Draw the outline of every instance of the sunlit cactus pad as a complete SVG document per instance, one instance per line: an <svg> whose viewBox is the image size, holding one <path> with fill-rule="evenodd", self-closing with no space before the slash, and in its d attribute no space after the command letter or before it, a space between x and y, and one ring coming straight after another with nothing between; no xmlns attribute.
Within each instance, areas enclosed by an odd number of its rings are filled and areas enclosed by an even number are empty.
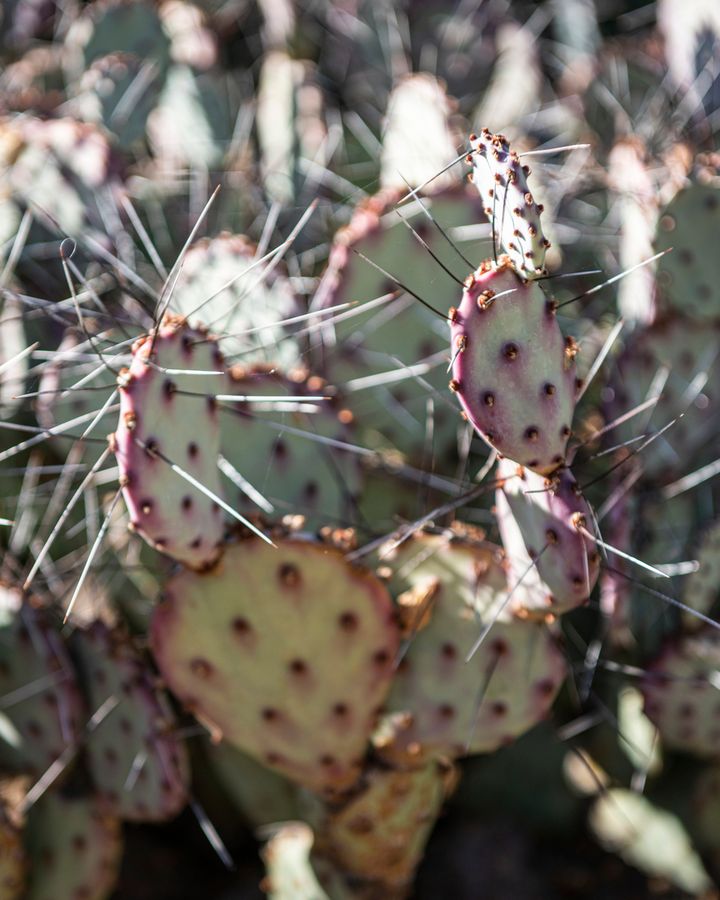
<svg viewBox="0 0 720 900"><path fill-rule="evenodd" d="M317 790L348 788L357 778L377 712L389 689L398 639L390 598L383 584L372 575L346 564L339 549L295 538L278 538L276 548L252 539L230 545L215 570L205 575L185 571L170 580L152 621L151 644L162 674L183 705L232 743L296 781Z"/></svg>

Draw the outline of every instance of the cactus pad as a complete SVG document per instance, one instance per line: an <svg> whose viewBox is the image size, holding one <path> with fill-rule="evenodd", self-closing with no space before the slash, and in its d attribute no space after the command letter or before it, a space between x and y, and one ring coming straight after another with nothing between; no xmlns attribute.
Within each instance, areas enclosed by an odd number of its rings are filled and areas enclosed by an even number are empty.
<svg viewBox="0 0 720 900"><path fill-rule="evenodd" d="M546 250L549 244L543 233L540 217L542 206L535 203L526 178L530 173L529 167L521 165L518 155L510 149L507 139L502 135L492 135L488 129L483 129L480 136L470 135L472 153L467 157L473 168L471 178L480 193L486 215L490 221L493 230L496 253L504 253L509 256L516 271L526 278L533 278L546 273L544 267Z"/></svg>
<svg viewBox="0 0 720 900"><path fill-rule="evenodd" d="M642 684L646 715L655 723L666 747L717 760L720 756L720 631L707 626L703 631L669 641L657 659L649 666Z"/></svg>
<svg viewBox="0 0 720 900"><path fill-rule="evenodd" d="M610 438L613 445L644 435L648 437L682 415L668 431L642 451L641 458L645 477L662 483L688 472L691 465L716 458L711 444L718 431L718 405L720 401L720 324L693 322L675 314L658 320L650 327L634 332L618 359L617 370L611 386L608 416L611 420L632 410L652 397L658 397L657 404L612 431Z"/></svg>
<svg viewBox="0 0 720 900"><path fill-rule="evenodd" d="M353 443L349 413L342 409L334 390L326 385L322 379L299 374L291 379L275 371L257 367L246 370L237 367L231 371L231 382L228 393L260 399L264 396L280 399L284 396L319 396L329 398L305 406L312 412L305 412L299 403L290 400L286 411L281 403L240 401L221 418L221 451L223 456L245 480L274 506L276 515L300 514L305 516L307 529L316 529L328 523L351 523L355 516L355 498L360 493L361 476L359 456L313 440L314 435L346 443ZM234 486L227 489L234 507L244 513L257 513L258 506L244 489ZM290 426L288 432L282 429L282 425ZM296 432L307 431L307 437Z"/></svg>
<svg viewBox="0 0 720 900"><path fill-rule="evenodd" d="M123 492L133 527L154 547L194 568L210 566L218 557L225 528L221 510L215 502L171 468L167 460L180 467L193 478L216 495L221 493L217 463L220 435L219 415L214 397L225 385L224 377L205 373L222 372L223 360L216 346L203 332L187 327L177 319L168 319L160 328L155 339L150 335L135 342L131 367L120 374L121 402L119 424L113 440L113 447L119 462Z"/></svg>
<svg viewBox="0 0 720 900"><path fill-rule="evenodd" d="M160 821L174 817L187 804L189 784L189 762L185 746L173 735L174 719L168 700L153 686L152 675L122 632L112 632L100 623L95 623L89 630L73 634L73 647L88 695L89 705L93 711L100 708L111 696L120 701L88 737L86 744L89 768L104 810L123 819L133 821Z"/></svg>
<svg viewBox="0 0 720 900"><path fill-rule="evenodd" d="M48 792L32 807L28 817L26 845L30 859L30 882L26 900L57 900L61 898L89 900L106 900L113 892L119 871L122 848L121 826L119 820L102 812L98 801L91 797L66 796L55 792Z"/></svg>
<svg viewBox="0 0 720 900"><path fill-rule="evenodd" d="M439 465L455 459L460 421L451 398L447 396L446 358L447 332L442 320L411 296L401 296L361 312L350 310L352 316L322 328L322 352L313 357L313 366L333 384L348 387L343 399L355 416L363 446L400 451L412 461L427 455L428 403L432 402L433 449ZM449 247L439 230L426 218L419 204L395 207L403 193L386 189L358 206L349 224L337 233L315 301L322 308L353 301L369 302L398 288L394 282L356 254L360 253L401 281L441 313L456 301L457 283L415 238L399 216L407 220L448 270L463 278L469 265ZM446 232L457 242L458 234L473 228L482 212L480 202L469 189L446 190L423 201ZM486 253L485 243L474 236L459 243L460 251L471 260L480 260ZM430 368L417 369L424 363Z"/></svg>
<svg viewBox="0 0 720 900"><path fill-rule="evenodd" d="M720 225L720 189L709 185L694 184L678 193L661 215L656 240L656 251L674 248L659 261L658 275L661 297L667 307L700 321L720 320L720 261L714 239Z"/></svg>
<svg viewBox="0 0 720 900"><path fill-rule="evenodd" d="M569 470L561 470L548 479L517 466L509 460L501 460L497 470L498 477L504 480L496 495L497 519L508 562L508 586L513 591L512 608L516 610L563 613L586 602L598 578L600 555L593 541L578 530L578 523L592 534L593 524L591 510Z"/></svg>
<svg viewBox="0 0 720 900"><path fill-rule="evenodd" d="M549 473L564 462L575 400L575 355L578 349L572 340L563 338L552 306L538 286L522 281L506 256L496 266L488 262L467 279L460 306L450 310L453 361L451 389L456 393L469 420L480 434L501 454L537 472Z"/></svg>
<svg viewBox="0 0 720 900"><path fill-rule="evenodd" d="M59 637L49 625L41 611L21 602L19 591L0 587L0 722L0 762L6 770L41 775L63 752L66 747L77 739L84 713L71 662Z"/></svg>
<svg viewBox="0 0 720 900"><path fill-rule="evenodd" d="M295 781L315 790L348 788L357 778L378 707L383 703L390 684L398 637L389 596L384 586L370 574L351 568L336 548L297 539L279 537L276 549L251 539L229 546L217 568L203 576L186 571L168 581L164 602L155 611L151 629L152 648L163 676L183 704L234 744Z"/></svg>
<svg viewBox="0 0 720 900"><path fill-rule="evenodd" d="M338 810L331 811L318 829L316 845L318 855L326 857L340 870L365 882L371 882L384 889L377 896L398 896L398 891L408 887L424 852L425 845L444 801L455 780L453 770L432 761L423 768L412 771L398 771L374 768L366 772L361 784L348 802Z"/></svg>
<svg viewBox="0 0 720 900"><path fill-rule="evenodd" d="M501 607L507 591L498 578L498 566L491 551L486 553L482 564L473 567L471 586L458 590L455 578L445 585L441 578L434 592L430 621L415 635L399 667L385 707L386 713L373 740L382 757L396 763L416 765L433 758L447 758L494 750L528 730L546 715L565 676L564 656L544 624L519 621L509 622L497 621L470 661L465 660L480 632L492 621L494 611ZM386 556L382 562L397 571L412 571L412 559L428 555L427 543L422 539L404 544L395 558ZM440 567L442 563L442 551L438 555Z"/></svg>
<svg viewBox="0 0 720 900"><path fill-rule="evenodd" d="M300 357L298 343L290 337L280 322L301 312L297 298L287 277L276 269L264 278L263 273L268 261L249 269L255 262L255 246L244 236L225 233L211 240L204 239L191 246L187 252L172 296L171 309L186 317L192 325L205 325L218 335L223 352L235 363L272 362L287 367L295 365Z"/></svg>

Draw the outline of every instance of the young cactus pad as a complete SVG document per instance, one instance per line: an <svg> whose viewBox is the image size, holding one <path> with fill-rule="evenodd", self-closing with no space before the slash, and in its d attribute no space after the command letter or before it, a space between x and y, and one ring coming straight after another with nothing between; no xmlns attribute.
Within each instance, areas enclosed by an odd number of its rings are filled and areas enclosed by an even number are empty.
<svg viewBox="0 0 720 900"><path fill-rule="evenodd" d="M443 577L443 554L454 552L450 543L445 549L437 548L437 581L429 622L416 633L399 667L385 708L387 713L373 739L382 758L405 765L419 765L428 759L454 757L495 750L523 733L545 717L566 675L563 653L543 623L496 621L470 660L465 661L482 630L491 623L508 595L500 566L491 550L480 556L467 585L459 577ZM382 563L398 571L412 571L413 559L421 558L429 551L425 540L406 542L394 557L386 557Z"/></svg>
<svg viewBox="0 0 720 900"><path fill-rule="evenodd" d="M86 745L89 769L104 809L125 820L138 821L162 821L176 816L187 803L189 786L189 761L185 745L173 735L175 721L168 700L152 683L152 674L122 632L113 632L97 621L89 630L75 632L72 644L86 688L91 710L99 709L113 696L119 702L89 736Z"/></svg>
<svg viewBox="0 0 720 900"><path fill-rule="evenodd" d="M473 167L471 178L478 190L493 231L495 252L508 254L517 272L527 278L533 278L545 274L544 266L546 250L549 244L543 234L540 216L543 207L535 202L527 182L527 177L530 173L529 167L522 165L516 152L511 150L507 140L503 135L492 135L488 129L483 129L480 136L470 135L472 151L467 160Z"/></svg>
<svg viewBox="0 0 720 900"><path fill-rule="evenodd" d="M317 791L347 788L356 780L378 709L389 689L398 640L390 597L384 585L371 574L351 567L336 548L294 538L278 538L276 548L252 539L229 545L219 565L205 576L186 571L171 579L152 621L151 642L161 673L184 705L233 744L301 784Z"/></svg>
<svg viewBox="0 0 720 900"><path fill-rule="evenodd" d="M215 344L201 331L189 328L180 320L169 318L156 333L140 339L133 345L133 358L130 368L121 372L119 379L121 399L119 423L112 444L118 460L123 493L134 529L156 548L193 568L202 568L213 564L220 554L224 528L223 516L218 504L173 468L172 463L216 496L220 496L220 482L217 464L220 436L219 414L214 396L224 388L223 360Z"/></svg>
<svg viewBox="0 0 720 900"><path fill-rule="evenodd" d="M496 494L497 521L508 561L508 584L513 593L511 605L516 610L562 613L587 602L598 577L600 556L594 542L579 529L590 530L593 526L592 513L572 474L565 468L547 479L506 460L500 460L496 474L503 482Z"/></svg>
<svg viewBox="0 0 720 900"><path fill-rule="evenodd" d="M538 285L523 281L516 273L507 256L496 264L486 263L467 279L460 306L449 313L453 356L451 389L455 392L469 420L482 437L501 454L541 474L550 473L564 462L576 396L575 365L576 344L562 335L552 306Z"/></svg>

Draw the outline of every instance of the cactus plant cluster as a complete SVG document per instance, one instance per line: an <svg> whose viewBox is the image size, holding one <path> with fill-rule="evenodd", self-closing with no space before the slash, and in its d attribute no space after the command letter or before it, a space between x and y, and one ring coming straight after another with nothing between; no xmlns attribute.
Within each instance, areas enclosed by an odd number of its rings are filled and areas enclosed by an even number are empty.
<svg viewBox="0 0 720 900"><path fill-rule="evenodd" d="M515 765L501 787L502 815L540 822L572 846L579 828L634 867L697 895L720 879L720 742L717 495L720 343L716 252L720 183L713 141L720 104L707 50L720 36L714 6L695 0L693 16L662 0L654 21L603 43L591 2L516 4L511 14L485 4L461 18L437 3L392 3L238 4L104 0L77 9L17 0L0 20L4 96L0 129L0 411L0 892L3 898L109 898L128 875L122 836L146 824L169 830L184 816L230 866L239 824L256 829L266 872L261 888L274 900L350 900L411 897L436 825L487 813L474 786ZM521 801L511 784L540 771L556 793L531 782ZM467 896L478 896L484 873L475 871Z"/></svg>

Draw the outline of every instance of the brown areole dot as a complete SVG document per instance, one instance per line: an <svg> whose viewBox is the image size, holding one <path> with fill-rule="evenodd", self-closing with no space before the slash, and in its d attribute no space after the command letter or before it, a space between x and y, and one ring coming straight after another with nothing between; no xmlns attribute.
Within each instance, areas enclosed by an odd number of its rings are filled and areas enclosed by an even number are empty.
<svg viewBox="0 0 720 900"><path fill-rule="evenodd" d="M352 632L356 631L359 625L359 619L357 615L349 610L341 614L338 618L338 623L341 629L347 632Z"/></svg>
<svg viewBox="0 0 720 900"><path fill-rule="evenodd" d="M519 351L517 344L512 342L508 342L503 346L502 351L504 357L508 360L514 360L517 358Z"/></svg>
<svg viewBox="0 0 720 900"><path fill-rule="evenodd" d="M190 661L190 668L192 673L203 679L207 679L210 678L214 671L213 667L207 660L197 657Z"/></svg>
<svg viewBox="0 0 720 900"><path fill-rule="evenodd" d="M294 563L287 562L279 565L277 572L277 577L283 586L289 588L297 588L301 582L301 575L299 569Z"/></svg>

